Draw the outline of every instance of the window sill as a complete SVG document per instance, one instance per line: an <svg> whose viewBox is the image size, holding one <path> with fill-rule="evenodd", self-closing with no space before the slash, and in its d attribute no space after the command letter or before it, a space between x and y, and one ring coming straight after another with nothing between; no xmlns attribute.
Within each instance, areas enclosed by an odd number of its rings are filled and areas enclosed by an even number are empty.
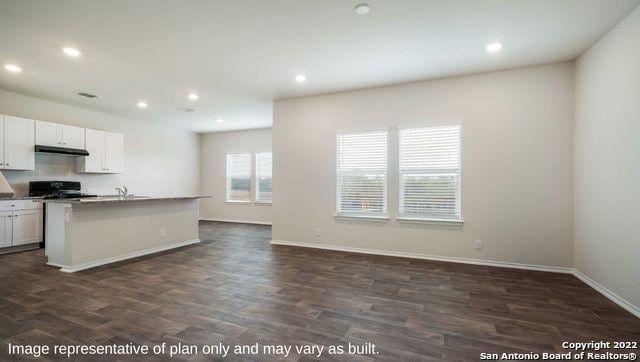
<svg viewBox="0 0 640 362"><path fill-rule="evenodd" d="M272 206L272 202L266 201L255 201L254 203L255 205L264 206Z"/></svg>
<svg viewBox="0 0 640 362"><path fill-rule="evenodd" d="M249 204L253 203L251 201L237 200L225 200L225 203L230 204Z"/></svg>
<svg viewBox="0 0 640 362"><path fill-rule="evenodd" d="M419 218L403 217L399 217L395 219L401 223L414 223L421 224L444 225L463 225L465 220L459 219L460 220L444 219L437 219Z"/></svg>
<svg viewBox="0 0 640 362"><path fill-rule="evenodd" d="M337 214L333 217L338 220L357 221L365 221L382 222L386 222L390 221L388 216L384 216L362 215L353 215Z"/></svg>

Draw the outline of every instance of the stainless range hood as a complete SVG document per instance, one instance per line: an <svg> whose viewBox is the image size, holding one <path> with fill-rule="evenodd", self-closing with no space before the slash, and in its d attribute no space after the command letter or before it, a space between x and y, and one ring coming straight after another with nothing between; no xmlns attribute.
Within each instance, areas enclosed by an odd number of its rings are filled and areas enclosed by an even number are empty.
<svg viewBox="0 0 640 362"><path fill-rule="evenodd" d="M56 154L74 156L88 156L89 152L85 150L81 149L77 149L60 147L49 146L43 145L35 145L35 152L41 153Z"/></svg>

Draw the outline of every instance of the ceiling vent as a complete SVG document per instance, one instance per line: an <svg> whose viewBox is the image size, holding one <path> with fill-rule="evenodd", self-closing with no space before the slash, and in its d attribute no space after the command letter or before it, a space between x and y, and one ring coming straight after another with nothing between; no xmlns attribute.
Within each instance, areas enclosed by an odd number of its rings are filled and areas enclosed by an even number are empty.
<svg viewBox="0 0 640 362"><path fill-rule="evenodd" d="M84 92L78 92L80 93L76 93L80 96L81 96L89 98L95 98L98 96L96 95Z"/></svg>
<svg viewBox="0 0 640 362"><path fill-rule="evenodd" d="M186 107L179 107L178 110L182 111L187 113L195 111L194 110L194 109Z"/></svg>

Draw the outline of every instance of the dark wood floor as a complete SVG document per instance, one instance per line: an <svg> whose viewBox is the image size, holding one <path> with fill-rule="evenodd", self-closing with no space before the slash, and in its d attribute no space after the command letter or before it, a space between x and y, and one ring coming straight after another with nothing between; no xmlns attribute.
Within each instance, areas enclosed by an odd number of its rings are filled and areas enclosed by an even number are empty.
<svg viewBox="0 0 640 362"><path fill-rule="evenodd" d="M270 245L270 227L265 226L202 222L200 226L201 244L69 275L43 265L45 260L41 250L0 256L0 361L7 358L7 344L101 344L133 342L137 344L184 343L201 345L226 344L317 344L322 345L376 343L379 355L360 356L359 360L434 360L443 359L478 360L480 352L523 352L564 351L560 346L562 341L640 340L640 319L636 318L572 276L568 275L326 251ZM308 359L293 355L288 360Z"/></svg>

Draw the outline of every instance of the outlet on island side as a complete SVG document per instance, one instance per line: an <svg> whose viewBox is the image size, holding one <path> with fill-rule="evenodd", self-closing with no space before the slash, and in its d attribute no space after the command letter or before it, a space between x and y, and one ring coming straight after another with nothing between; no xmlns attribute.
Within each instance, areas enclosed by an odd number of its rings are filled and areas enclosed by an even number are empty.
<svg viewBox="0 0 640 362"><path fill-rule="evenodd" d="M474 243L474 249L477 250L482 250L483 248L483 241L481 240L475 240Z"/></svg>
<svg viewBox="0 0 640 362"><path fill-rule="evenodd" d="M164 238L166 237L166 233L165 229L160 229L160 238Z"/></svg>
<svg viewBox="0 0 640 362"><path fill-rule="evenodd" d="M315 229L315 235L318 239L321 235L321 230L319 227Z"/></svg>

